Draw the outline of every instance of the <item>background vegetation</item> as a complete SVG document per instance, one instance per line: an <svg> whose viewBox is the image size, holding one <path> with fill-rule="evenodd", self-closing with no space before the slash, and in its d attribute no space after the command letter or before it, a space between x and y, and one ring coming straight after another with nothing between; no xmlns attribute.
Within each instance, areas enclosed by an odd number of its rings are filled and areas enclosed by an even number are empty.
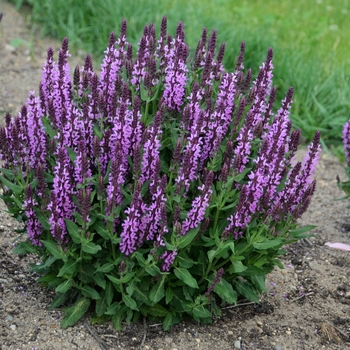
<svg viewBox="0 0 350 350"><path fill-rule="evenodd" d="M30 12L33 23L37 23L44 35L51 35L61 40L67 35L72 49L77 48L90 52L100 59L107 44L109 33L113 30L118 33L122 18L126 18L128 23L128 40L135 44L141 33L144 25L152 22L159 28L161 18L165 13L168 17L169 29L172 33L180 20L185 23L186 41L194 51L204 25L208 30L217 29L219 42L225 41L227 45L225 60L226 67L234 67L241 40L247 43L245 63L246 68L252 68L255 77L257 73L259 64L264 60L268 48L272 46L274 50L275 77L274 82L278 88L278 100L282 99L290 86L295 87L295 92L291 118L295 128L301 127L305 141L310 141L317 129L322 131L322 143L330 148L340 156L342 152L341 139L342 126L350 118L350 91L349 87L350 65L349 47L350 29L348 25L350 13L350 0L258 0L246 1L224 0L163 0L158 2L149 0L106 0L98 2L93 0L11 0L19 7L25 3L31 6Z"/></svg>

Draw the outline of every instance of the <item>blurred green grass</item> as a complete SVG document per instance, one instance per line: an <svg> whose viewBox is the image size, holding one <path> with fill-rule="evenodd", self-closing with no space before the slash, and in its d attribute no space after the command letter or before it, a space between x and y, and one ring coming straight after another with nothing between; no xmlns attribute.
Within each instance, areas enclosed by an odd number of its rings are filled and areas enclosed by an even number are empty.
<svg viewBox="0 0 350 350"><path fill-rule="evenodd" d="M101 59L111 31L119 32L121 20L126 17L128 25L128 41L136 45L141 36L144 25L154 22L157 29L164 14L168 16L169 32L174 33L176 25L180 20L185 24L186 40L192 50L195 48L204 26L210 31L214 28L218 30L218 42L226 42L225 66L230 70L234 67L241 40L246 42L245 68L252 68L255 77L270 45L274 50L274 82L278 89L278 101L282 100L290 85L294 87L295 93L291 116L294 128L302 128L304 141L311 141L316 130L321 130L323 143L340 155L342 151L341 140L342 125L350 118L350 25L350 5L349 0L253 0L247 1L225 0L163 0L159 1L133 0L106 0L102 1L88 0L11 0L19 7L24 3L31 5L31 19L39 25L43 35L49 35L62 40L66 35L69 39L71 48L83 50L92 53L96 58Z"/></svg>

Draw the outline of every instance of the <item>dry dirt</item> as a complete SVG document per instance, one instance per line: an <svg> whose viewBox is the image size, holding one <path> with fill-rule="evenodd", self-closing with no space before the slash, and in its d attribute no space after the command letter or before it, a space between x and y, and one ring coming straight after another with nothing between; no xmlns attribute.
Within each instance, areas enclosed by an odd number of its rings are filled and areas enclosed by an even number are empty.
<svg viewBox="0 0 350 350"><path fill-rule="evenodd" d="M181 322L169 332L163 332L160 325L149 323L124 326L121 332L114 331L111 325L90 325L88 316L75 326L63 331L59 325L63 310L50 310L49 305L53 295L36 284L36 276L31 273L28 265L35 257L20 258L12 254L13 242L16 236L14 228L21 226L6 214L4 204L0 202L0 349L6 350L17 349L39 350L54 349L153 349L157 350L220 349L350 349L350 252L331 250L323 244L328 241L350 243L350 214L347 201L333 201L343 195L336 185L336 174L345 180L343 167L336 158L323 154L317 169L316 177L318 182L317 190L310 208L302 220L302 224L314 224L318 226L313 232L316 237L287 247L288 253L284 258L285 269L273 271L267 278L268 292L262 296L260 305L242 302L235 307L225 309L222 317L215 319L212 325L199 325L192 321ZM31 90L37 89L41 73L41 68L48 47L59 48L61 43L48 39L39 39L34 34L34 43L30 46L30 30L22 16L17 13L12 5L1 0L0 11L5 14L0 29L0 107L1 123L6 112L17 113ZM76 62L83 63L83 57L77 57ZM17 47L19 38L23 43Z"/></svg>

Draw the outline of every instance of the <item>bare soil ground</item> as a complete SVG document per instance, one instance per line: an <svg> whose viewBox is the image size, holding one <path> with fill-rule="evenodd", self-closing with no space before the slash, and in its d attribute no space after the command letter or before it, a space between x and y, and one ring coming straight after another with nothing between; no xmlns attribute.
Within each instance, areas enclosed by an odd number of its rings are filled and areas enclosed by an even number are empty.
<svg viewBox="0 0 350 350"><path fill-rule="evenodd" d="M182 322L168 332L163 332L160 325L147 322L134 325L125 325L122 332L116 332L111 325L91 325L87 316L75 326L65 330L60 329L59 323L63 314L62 310L50 310L49 306L53 294L36 284L36 276L30 272L29 263L35 261L35 257L19 257L12 254L13 241L16 237L14 229L21 226L6 214L4 203L0 202L0 350L18 349L39 350L58 349L153 349L158 350L225 349L350 349L350 252L331 250L323 244L328 241L350 243L350 215L347 201L333 201L343 196L336 184L336 174L345 180L343 167L336 158L323 154L317 169L316 177L318 182L317 190L310 208L302 220L302 224L315 224L314 238L297 243L287 247L288 253L283 259L285 270L276 270L267 277L268 292L261 296L261 304L241 303L235 307L225 308L222 317L215 319L212 325L199 325L190 320ZM0 112L2 124L6 112L17 113L27 97L30 90L37 90L41 74L41 68L49 45L57 51L60 46L59 42L48 39L40 39L34 34L34 45L30 45L30 29L21 15L17 13L12 5L2 0L0 10L5 14L0 29ZM72 63L73 68L76 62L83 63L83 57L77 57ZM18 46L18 38L23 43Z"/></svg>

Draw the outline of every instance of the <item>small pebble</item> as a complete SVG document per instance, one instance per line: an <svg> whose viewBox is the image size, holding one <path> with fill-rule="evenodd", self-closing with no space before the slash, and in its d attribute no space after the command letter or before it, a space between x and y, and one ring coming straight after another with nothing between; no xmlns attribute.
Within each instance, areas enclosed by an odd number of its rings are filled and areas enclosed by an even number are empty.
<svg viewBox="0 0 350 350"><path fill-rule="evenodd" d="M12 324L10 327L10 329L14 331L15 329L16 331L16 325Z"/></svg>
<svg viewBox="0 0 350 350"><path fill-rule="evenodd" d="M282 347L280 345L276 345L274 349L277 350L282 350Z"/></svg>
<svg viewBox="0 0 350 350"><path fill-rule="evenodd" d="M234 347L237 349L241 349L241 342L238 340L234 342Z"/></svg>
<svg viewBox="0 0 350 350"><path fill-rule="evenodd" d="M12 317L14 316L9 315L7 318L8 321L12 322L14 318Z"/></svg>
<svg viewBox="0 0 350 350"><path fill-rule="evenodd" d="M172 344L173 340L171 337L166 337L164 340L165 342L170 344L171 342Z"/></svg>
<svg viewBox="0 0 350 350"><path fill-rule="evenodd" d="M233 331L228 331L228 335L233 335Z"/></svg>
<svg viewBox="0 0 350 350"><path fill-rule="evenodd" d="M8 283L7 279L0 279L0 283L8 284L6 283Z"/></svg>

